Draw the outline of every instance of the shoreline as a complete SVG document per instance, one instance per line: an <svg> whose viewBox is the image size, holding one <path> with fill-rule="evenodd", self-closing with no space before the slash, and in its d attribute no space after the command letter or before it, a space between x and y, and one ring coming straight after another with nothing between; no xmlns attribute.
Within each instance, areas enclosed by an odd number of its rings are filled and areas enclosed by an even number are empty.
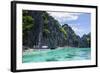
<svg viewBox="0 0 100 73"><path fill-rule="evenodd" d="M65 46L67 47L58 47L54 49L47 48L45 49L41 48L43 49L38 49L34 48L36 49L32 48L29 48L25 50L23 50L23 52L28 51L30 52L35 51L41 51L54 50L67 48L70 49L71 48L75 49L76 48L80 48L78 47L71 47ZM92 48L90 47L85 47L88 48Z"/></svg>

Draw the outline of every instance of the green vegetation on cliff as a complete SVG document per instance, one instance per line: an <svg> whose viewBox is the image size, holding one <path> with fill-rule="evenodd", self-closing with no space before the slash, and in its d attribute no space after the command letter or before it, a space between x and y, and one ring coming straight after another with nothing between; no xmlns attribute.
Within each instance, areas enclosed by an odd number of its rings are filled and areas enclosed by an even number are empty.
<svg viewBox="0 0 100 73"><path fill-rule="evenodd" d="M64 24L62 25L55 19L46 12L44 11L35 11L27 10L23 10L23 46L26 46L30 48L34 48L34 46L38 48L41 48L41 46L48 46L48 48L65 47L63 46L78 47L90 47L90 41L91 43L90 39L91 41L90 36L91 38L90 33L86 35L82 35L84 36L80 38L79 36L75 34L75 33L72 29L68 24Z"/></svg>

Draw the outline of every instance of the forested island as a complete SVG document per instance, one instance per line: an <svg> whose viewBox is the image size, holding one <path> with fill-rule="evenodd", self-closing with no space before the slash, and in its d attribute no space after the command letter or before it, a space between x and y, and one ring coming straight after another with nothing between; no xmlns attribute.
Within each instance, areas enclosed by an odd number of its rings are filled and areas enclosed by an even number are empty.
<svg viewBox="0 0 100 73"><path fill-rule="evenodd" d="M23 38L23 48L24 50L30 48L37 49L41 49L45 48L50 49L54 49L58 47L72 47L87 48L91 47L91 32L87 34L85 34L81 37L75 33L73 29L67 24L65 24L61 25L56 19L51 16L45 11L35 11L27 10L23 10L22 21L23 19L22 27L23 31L22 29L23 35L22 34ZM43 47L44 46L46 47Z"/></svg>

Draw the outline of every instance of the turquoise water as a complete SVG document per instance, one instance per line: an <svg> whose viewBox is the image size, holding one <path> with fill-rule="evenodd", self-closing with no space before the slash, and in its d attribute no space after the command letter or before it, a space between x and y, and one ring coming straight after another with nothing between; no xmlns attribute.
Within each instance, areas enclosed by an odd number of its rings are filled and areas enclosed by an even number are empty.
<svg viewBox="0 0 100 73"><path fill-rule="evenodd" d="M28 51L23 52L22 61L22 63L37 62L42 62L57 61L66 61L81 60L87 60L91 59L91 49L89 48L60 48L53 50L48 50L50 49L46 50L30 50L32 51L26 50Z"/></svg>

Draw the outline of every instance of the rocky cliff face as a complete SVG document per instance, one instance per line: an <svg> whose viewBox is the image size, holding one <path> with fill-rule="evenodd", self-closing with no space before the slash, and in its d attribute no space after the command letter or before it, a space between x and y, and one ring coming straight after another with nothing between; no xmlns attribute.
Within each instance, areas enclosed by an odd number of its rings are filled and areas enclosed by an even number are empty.
<svg viewBox="0 0 100 73"><path fill-rule="evenodd" d="M89 38L87 35L85 35L81 38L77 35L75 33L72 29L68 24L63 24L63 26L60 25L58 21L54 19L54 18L44 11L25 11L24 9L23 14L23 18L27 16L30 16L31 17L33 22L31 23L34 24L30 27L28 28L32 28L24 31L23 29L23 34L27 34L28 35L24 35L23 38L24 38L23 41L23 45L28 47L31 48L42 48L42 46L48 46L48 48L65 47L63 46L76 47L90 47L90 35ZM23 22L23 26L27 28L28 27L24 24L26 23ZM28 25L30 25L30 22L28 21L25 22L28 22ZM30 20L28 19L23 19L24 22L25 20ZM87 37L88 37L88 40L89 41L86 41ZM84 40L84 44L83 42ZM89 43L86 43L87 42ZM82 44L84 45L81 45Z"/></svg>
<svg viewBox="0 0 100 73"><path fill-rule="evenodd" d="M80 37L77 35L75 33L72 29L71 27L66 24L62 26L66 32L67 34L67 38L66 36L67 40L66 38L65 43L67 43L68 46L75 47L81 47L79 45L80 41Z"/></svg>
<svg viewBox="0 0 100 73"><path fill-rule="evenodd" d="M91 33L87 34L88 35L85 34L83 35L80 42L81 43L80 47L91 47Z"/></svg>

